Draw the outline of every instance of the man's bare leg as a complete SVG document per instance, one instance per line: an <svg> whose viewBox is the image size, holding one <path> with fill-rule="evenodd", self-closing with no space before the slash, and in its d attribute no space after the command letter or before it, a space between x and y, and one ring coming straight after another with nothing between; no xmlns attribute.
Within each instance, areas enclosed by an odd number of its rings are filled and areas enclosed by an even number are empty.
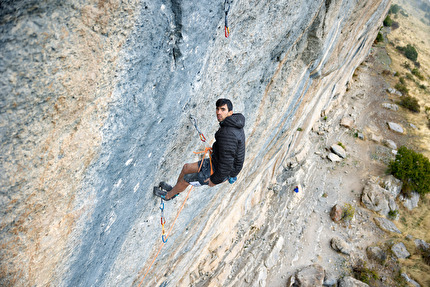
<svg viewBox="0 0 430 287"><path fill-rule="evenodd" d="M189 183L184 180L184 175L193 173L197 173L199 171L199 167L198 162L194 162L196 163L188 163L184 165L181 172L179 176L176 184L166 195L166 199L169 199L185 190L189 185Z"/></svg>

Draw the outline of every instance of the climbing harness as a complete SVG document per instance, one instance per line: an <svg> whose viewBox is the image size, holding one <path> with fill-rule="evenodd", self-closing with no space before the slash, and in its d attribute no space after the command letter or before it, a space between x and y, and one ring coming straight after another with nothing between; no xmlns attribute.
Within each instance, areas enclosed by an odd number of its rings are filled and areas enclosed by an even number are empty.
<svg viewBox="0 0 430 287"><path fill-rule="evenodd" d="M199 129L197 125L197 120L191 115L189 116L190 120L194 126L198 133L201 141L204 142L206 142L206 139L204 135Z"/></svg>
<svg viewBox="0 0 430 287"><path fill-rule="evenodd" d="M224 6L225 16L225 37L228 38L230 34L230 33L228 25L228 13L230 9L230 0L225 0Z"/></svg>
<svg viewBox="0 0 430 287"><path fill-rule="evenodd" d="M167 239L165 231L165 225L166 221L164 215L164 202L162 198L161 201L160 206L161 214L161 218L162 234L162 242L165 243L167 242Z"/></svg>
<svg viewBox="0 0 430 287"><path fill-rule="evenodd" d="M201 170L203 164L203 160L206 154L208 154L210 163L211 175L214 173L212 163L212 159L211 155L213 151L211 147L206 147L204 151L196 152L192 152L195 154L204 154L200 164L199 171Z"/></svg>

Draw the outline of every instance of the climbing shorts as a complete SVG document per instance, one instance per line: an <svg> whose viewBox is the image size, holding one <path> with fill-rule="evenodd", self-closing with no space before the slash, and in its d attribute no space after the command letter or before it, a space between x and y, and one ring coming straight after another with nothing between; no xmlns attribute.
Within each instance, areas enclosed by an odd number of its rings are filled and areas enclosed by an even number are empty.
<svg viewBox="0 0 430 287"><path fill-rule="evenodd" d="M190 184L194 186L208 185L209 183L210 182L205 182L211 175L211 171L210 162L209 158L205 158L204 160L203 158L203 164L201 163L202 161L198 161L198 166L202 165L200 170L198 173L193 173L184 175L184 180Z"/></svg>

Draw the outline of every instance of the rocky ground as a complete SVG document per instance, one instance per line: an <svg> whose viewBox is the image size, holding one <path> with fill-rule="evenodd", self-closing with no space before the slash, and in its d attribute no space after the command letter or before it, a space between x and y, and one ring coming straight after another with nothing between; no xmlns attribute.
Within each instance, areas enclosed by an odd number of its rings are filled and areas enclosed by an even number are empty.
<svg viewBox="0 0 430 287"><path fill-rule="evenodd" d="M395 157L395 150L402 145L409 146L414 129L405 119L404 112L394 103L399 95L389 93L390 83L385 79L383 71L389 68L389 58L384 46L373 47L368 57L356 71L343 98L334 102L330 110L314 125L311 137L312 143L302 166L291 168L304 170L306 180L302 183L304 190L313 192L321 197L310 218L303 223L307 225L303 238L315 243L315 230L322 247L314 263L326 266L330 262L335 263L325 270L325 283L332 287L337 278L349 275L361 276L363 282L367 276L370 286L429 286L430 280L424 273L430 271L429 266L420 265L421 272L412 275L403 266L407 257L420 260L418 247L425 238L415 238L397 221L408 216L415 204L397 197L400 186L386 175L387 163ZM342 219L337 223L331 219L330 212L335 204L344 211L350 210L351 217ZM318 274L318 268L312 267L297 273L294 278L297 283L304 274ZM402 134L395 130L396 125L388 125L393 122L403 128ZM420 206L429 201L428 197L421 200ZM362 286L345 284L341 286ZM391 189L387 183L387 180L391 182ZM391 191L394 195L386 196Z"/></svg>

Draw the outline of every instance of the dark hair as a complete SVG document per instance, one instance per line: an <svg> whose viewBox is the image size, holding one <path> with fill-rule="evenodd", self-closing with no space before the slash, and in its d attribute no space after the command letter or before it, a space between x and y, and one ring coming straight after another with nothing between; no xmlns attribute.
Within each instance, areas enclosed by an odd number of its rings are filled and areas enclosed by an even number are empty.
<svg viewBox="0 0 430 287"><path fill-rule="evenodd" d="M220 107L226 105L227 105L228 111L232 111L233 110L233 106L232 102L228 99L220 98L222 99L218 99L216 103L216 107Z"/></svg>

